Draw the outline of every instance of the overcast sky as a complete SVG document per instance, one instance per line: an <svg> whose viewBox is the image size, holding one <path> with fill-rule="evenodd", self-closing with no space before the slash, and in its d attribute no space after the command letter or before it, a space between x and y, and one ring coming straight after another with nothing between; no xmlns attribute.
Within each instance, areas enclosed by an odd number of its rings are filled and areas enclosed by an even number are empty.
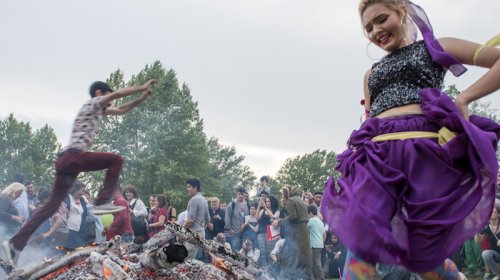
<svg viewBox="0 0 500 280"><path fill-rule="evenodd" d="M274 175L286 159L319 149L341 152L351 131L360 125L363 73L375 62L366 53L367 40L363 34L357 11L357 0L145 0L81 1L55 0L33 1L0 1L0 81L1 87L0 118L12 113L19 119L30 122L35 129L45 124L54 128L60 143L67 145L73 120L79 108L88 98L88 87L94 80L105 80L114 70L123 69L127 78L159 59L165 67L175 69L180 82L188 85L199 107L207 136L216 136L223 144L234 145L258 177L263 174ZM418 2L428 13L437 37L449 36L462 38L481 43L498 33L499 0L423 0ZM447 75L446 84L455 84L463 90L486 71L469 67L469 71L459 79ZM500 96L498 92L485 98L500 110ZM384 54L372 47L367 49L371 57L379 58Z"/></svg>

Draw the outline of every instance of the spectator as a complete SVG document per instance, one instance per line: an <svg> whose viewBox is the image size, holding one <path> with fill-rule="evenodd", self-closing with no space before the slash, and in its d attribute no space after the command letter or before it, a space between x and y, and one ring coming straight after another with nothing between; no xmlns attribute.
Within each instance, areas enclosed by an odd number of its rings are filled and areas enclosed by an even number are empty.
<svg viewBox="0 0 500 280"><path fill-rule="evenodd" d="M24 190L21 194L20 196L15 199L14 204L19 214L19 215L23 217L23 225L30 217L30 211L28 203L28 198L26 190Z"/></svg>
<svg viewBox="0 0 500 280"><path fill-rule="evenodd" d="M200 192L201 184L199 179L194 178L186 181L187 187L187 191L190 198L187 208L188 215L186 223L185 222L184 227L198 233L201 237L205 238L205 227L209 224L210 220L207 202ZM188 251L188 258L193 259L195 258L199 247L190 243L184 243Z"/></svg>
<svg viewBox="0 0 500 280"><path fill-rule="evenodd" d="M214 240L218 243L224 246L227 251L232 250L231 247L231 246L226 240L226 238L223 232L219 232L221 233L218 233Z"/></svg>
<svg viewBox="0 0 500 280"><path fill-rule="evenodd" d="M252 241L252 245L257 245L257 234L259 227L258 221L256 215L257 209L257 204L251 204L249 209L249 215L245 216L245 223L243 224L241 229L242 233L242 240L249 239Z"/></svg>
<svg viewBox="0 0 500 280"><path fill-rule="evenodd" d="M3 229L3 231L0 238L3 240L10 238L20 227L24 221L24 217L20 216L13 202L18 198L19 198L25 189L24 185L16 182L11 184L3 189L0 195L0 225Z"/></svg>
<svg viewBox="0 0 500 280"><path fill-rule="evenodd" d="M482 257L482 251L480 246L473 238L463 243L465 244L458 249L463 249L457 252L459 257L462 250L465 256L465 264L467 268L466 274L472 276L482 274L484 267L484 263ZM460 262L460 258L456 259L451 258L460 270L462 264Z"/></svg>
<svg viewBox="0 0 500 280"><path fill-rule="evenodd" d="M67 210L64 204L62 209L66 210L65 214L64 223L64 227L66 228L62 230L66 233L62 237L57 230L61 225L63 221L60 219L59 215L55 215L41 224L33 234L29 242L30 245L38 247L46 250L50 250L57 246L63 245L66 240L67 236L67 227L66 222ZM50 191L44 188L40 190L38 195L39 203L43 204L47 201L50 194ZM33 214L40 210L42 208L36 208L33 210Z"/></svg>
<svg viewBox="0 0 500 280"><path fill-rule="evenodd" d="M308 226L310 241L310 245L312 252L312 271L315 279L325 279L323 272L321 261L321 252L324 247L324 242L326 235L323 222L317 217L318 211L317 207L313 204L308 206L308 218L309 216Z"/></svg>
<svg viewBox="0 0 500 280"><path fill-rule="evenodd" d="M128 207L131 211L131 216L130 216L133 232L135 237L141 237L147 240L147 229L146 222L148 214L147 208L144 203L139 197L137 189L133 185L129 185L125 187L123 193L123 197L127 200Z"/></svg>
<svg viewBox="0 0 500 280"><path fill-rule="evenodd" d="M39 206L40 202L39 197L38 199L37 193L34 186L32 182L31 183L30 181L25 184L26 188L28 203L28 207L30 211L32 211L37 207Z"/></svg>
<svg viewBox="0 0 500 280"><path fill-rule="evenodd" d="M328 232L325 247L326 256L325 261L324 270L327 278L340 278L342 274L343 267L345 262L346 254L347 253L345 248L340 242L337 236L332 232Z"/></svg>
<svg viewBox="0 0 500 280"><path fill-rule="evenodd" d="M175 208L171 205L169 197L167 195L168 208L167 206L169 214L168 218L168 222L172 223L176 223L177 217L177 212Z"/></svg>
<svg viewBox="0 0 500 280"><path fill-rule="evenodd" d="M207 227L206 232L206 239L214 239L217 235L218 233L223 232L224 232L224 227L225 211L221 210L219 206L219 200L217 197L213 197L210 201L211 207L209 211L210 221L210 222Z"/></svg>
<svg viewBox="0 0 500 280"><path fill-rule="evenodd" d="M33 234L31 239L30 240L30 244L31 242L32 244L35 239L38 243L39 242L43 244L37 244L41 247L47 247L44 245L48 245L47 240L50 235L51 234L45 234L49 232L51 228L51 224L50 219L47 219L41 224ZM43 190L43 191L39 193L39 197L40 203L44 203L47 200L50 193L48 190ZM36 213L36 208L34 208L32 212Z"/></svg>
<svg viewBox="0 0 500 280"><path fill-rule="evenodd" d="M249 213L247 203L245 199L245 195L246 191L244 188L239 188L237 191L237 198L229 203L226 209L225 218L225 234L226 238L234 251L239 251L241 248L241 226L245 223L245 218Z"/></svg>
<svg viewBox="0 0 500 280"><path fill-rule="evenodd" d="M260 256L260 250L258 249L254 249L253 245L253 241L249 239L244 239L243 243L242 244L242 249L238 252L241 254L252 260L256 263L258 263Z"/></svg>
<svg viewBox="0 0 500 280"><path fill-rule="evenodd" d="M485 236L491 245L491 248L483 251L482 253L482 257L485 264L491 273L495 280L500 279L500 275L499 270L497 264L497 260L500 260L500 240L499 242L500 234L500 215L499 217L500 209L500 205L496 204L492 212L489 223L484 227L476 237L476 241L479 243L482 238Z"/></svg>
<svg viewBox="0 0 500 280"><path fill-rule="evenodd" d="M147 207L148 215L151 213L151 210L156 211L155 208L156 210L157 201L156 194L152 194L151 196L150 194L149 203L149 207Z"/></svg>
<svg viewBox="0 0 500 280"><path fill-rule="evenodd" d="M288 239L281 238L276 242L275 246L271 252L271 259L273 263L273 267L277 267L276 268L273 275L277 275L277 279L281 280L296 279L297 277L295 272L297 263L296 262L297 259L295 255L297 253L293 251L293 246Z"/></svg>
<svg viewBox="0 0 500 280"><path fill-rule="evenodd" d="M128 206L128 202L124 198L121 191L121 187L117 187L114 192L114 205L118 206L122 206L125 208L118 212L113 213L114 219L110 226L105 230L106 234L106 240L110 240L117 235L121 236L121 240L128 243L133 241L134 237L133 229L131 223L131 210Z"/></svg>
<svg viewBox="0 0 500 280"><path fill-rule="evenodd" d="M297 196L299 191L298 187L286 187L282 189L286 204L285 209L288 215L283 219L276 220L272 223L276 226L282 223L290 222L290 234L287 238L290 242L290 244L296 246L293 251L297 258L297 264L295 273L297 278L311 279L313 278L312 271L312 263L310 243L307 225L308 221L307 208L306 204Z"/></svg>
<svg viewBox="0 0 500 280"><path fill-rule="evenodd" d="M276 242L279 238L279 236L274 237L269 235L271 231L272 222L279 219L280 214L278 202L275 197L261 197L259 203L257 215L258 225L259 225L258 230L257 236L258 242L258 246L261 252L260 265L265 267L271 264L270 252L274 247Z"/></svg>
<svg viewBox="0 0 500 280"><path fill-rule="evenodd" d="M98 244L103 244L106 240L104 233L103 215L97 215L91 210L95 208L93 204L94 199L89 190L86 188L82 190L83 194L82 197L85 201L87 203L87 207L89 211L87 211L86 223L86 227L87 243L92 241ZM95 229L94 233L92 233L92 227L96 228ZM108 227L112 222L110 220ZM109 215L112 217L112 214L106 214Z"/></svg>
<svg viewBox="0 0 500 280"><path fill-rule="evenodd" d="M57 246L63 246L66 242L68 238L69 232L68 226L67 224L67 220L69 216L69 210L65 202L61 202L61 203L58 209L51 218L51 230L53 227L55 231L52 235L54 244Z"/></svg>
<svg viewBox="0 0 500 280"><path fill-rule="evenodd" d="M314 201L312 194L310 191L305 191L302 196L303 201L304 201L307 206L308 206L315 202Z"/></svg>
<svg viewBox="0 0 500 280"><path fill-rule="evenodd" d="M78 181L74 181L70 187L69 193L64 200L65 205L68 210L67 226L69 231L67 240L64 246L68 248L74 249L83 245L87 244L87 237L82 234L86 228L82 227L85 223L87 215L87 204L84 198L82 197L84 192L85 186L82 182Z"/></svg>
<svg viewBox="0 0 500 280"><path fill-rule="evenodd" d="M267 176L262 176L260 179L260 185L257 190L257 196L260 197L262 192L265 191L269 196L270 194L270 186L268 186L269 182L269 180Z"/></svg>
<svg viewBox="0 0 500 280"><path fill-rule="evenodd" d="M269 197L269 193L265 192L267 191L264 191L260 192L259 198L260 197L261 198L265 198Z"/></svg>
<svg viewBox="0 0 500 280"><path fill-rule="evenodd" d="M318 214L320 213L321 201L323 196L323 192L319 191L318 191L314 193L314 200L315 206L316 206L318 210Z"/></svg>
<svg viewBox="0 0 500 280"><path fill-rule="evenodd" d="M220 202L219 208L225 213L226 212L227 204L225 201L221 201L223 202Z"/></svg>
<svg viewBox="0 0 500 280"><path fill-rule="evenodd" d="M175 222L179 225L183 227L185 223L187 220L187 210L186 210L182 212L181 212L178 217L178 220Z"/></svg>
<svg viewBox="0 0 500 280"><path fill-rule="evenodd" d="M160 194L155 196L154 201L150 199L150 203L151 209L148 218L148 237L150 238L159 232L165 229L165 225L167 221L168 213L168 202L165 196Z"/></svg>

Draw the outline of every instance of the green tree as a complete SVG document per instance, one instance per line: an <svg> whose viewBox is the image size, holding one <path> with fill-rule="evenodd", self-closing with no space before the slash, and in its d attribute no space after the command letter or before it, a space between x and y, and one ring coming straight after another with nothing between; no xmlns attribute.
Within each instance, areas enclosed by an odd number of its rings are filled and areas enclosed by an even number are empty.
<svg viewBox="0 0 500 280"><path fill-rule="evenodd" d="M319 191L323 190L325 182L329 176L337 176L334 173L333 168L336 162L336 154L333 152L328 152L325 150L320 150L318 149L311 153L296 157L292 159L287 159L284 164L279 170L275 179L283 186L290 185L298 186L304 189L307 189L311 191Z"/></svg>
<svg viewBox="0 0 500 280"><path fill-rule="evenodd" d="M175 207L182 207L186 206L187 196L185 186L185 180L192 177L199 177L202 182L202 191L208 191L203 183L208 179L209 167L209 159L202 119L200 118L197 103L193 101L189 88L185 85L180 86L173 70L165 70L159 61L147 66L139 74L132 76L128 82L124 81L123 73L119 70L113 73L107 81L113 88L142 84L151 79L157 80L151 96L136 108L122 116L104 117L93 148L97 151L107 151L119 153L125 160L121 181L123 185L132 184L138 188L142 197L145 198L152 194L167 194ZM102 181L102 173L86 173L82 178L92 188L98 188ZM120 100L116 100L114 105L118 106L138 96L134 95Z"/></svg>
<svg viewBox="0 0 500 280"><path fill-rule="evenodd" d="M207 195L212 196L216 196L224 201L229 201L234 198L238 187L244 187L248 190L253 185L256 178L254 174L249 167L243 164L244 156L238 155L235 146L225 146L219 143L217 138L213 137L208 140L209 162L210 167L209 172L209 177L207 183L210 186Z"/></svg>
<svg viewBox="0 0 500 280"><path fill-rule="evenodd" d="M33 132L31 127L28 123L17 121L11 113L8 117L0 121L0 184L3 185L9 184L17 178L34 181L36 185L40 185L51 186L53 182L53 162L57 153L60 149L56 136L52 128L45 126Z"/></svg>
<svg viewBox="0 0 500 280"><path fill-rule="evenodd" d="M480 101L476 101L471 103L469 107L470 111L470 114L473 114L486 117L491 119L498 123L499 119L497 115L497 110L492 106L491 102ZM460 92L455 85L450 85L445 91L454 101L459 94ZM497 147L497 159L500 163L500 151Z"/></svg>

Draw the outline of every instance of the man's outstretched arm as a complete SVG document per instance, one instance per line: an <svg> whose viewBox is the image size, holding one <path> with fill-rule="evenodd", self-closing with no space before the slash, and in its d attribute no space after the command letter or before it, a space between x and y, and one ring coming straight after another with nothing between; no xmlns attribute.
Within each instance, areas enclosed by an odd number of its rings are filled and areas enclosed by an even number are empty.
<svg viewBox="0 0 500 280"><path fill-rule="evenodd" d="M155 81L156 80L150 80L144 84L140 86L133 86L120 89L112 93L103 96L101 102L105 104L109 104L113 100L125 97L139 92L143 92L143 94L139 97L118 107L109 107L105 110L104 114L109 115L122 115L128 112L150 96L151 92L151 88Z"/></svg>

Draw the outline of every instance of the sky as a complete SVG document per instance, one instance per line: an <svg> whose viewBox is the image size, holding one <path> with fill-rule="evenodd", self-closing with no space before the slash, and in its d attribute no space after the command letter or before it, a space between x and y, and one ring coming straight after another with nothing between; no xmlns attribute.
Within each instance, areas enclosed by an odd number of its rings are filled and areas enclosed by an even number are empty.
<svg viewBox="0 0 500 280"><path fill-rule="evenodd" d="M257 176L266 175L274 176L286 160L319 149L341 153L351 132L360 126L363 74L383 53L370 46L364 36L357 11L358 1L350 0L123 0L87 0L83 1L51 0L37 1L0 1L0 97L0 118L12 113L18 120L27 121L36 129L46 124L53 128L63 147L68 142L73 120L80 107L88 98L88 87L94 80L104 80L117 69L123 70L127 79L158 59L166 68L175 70L179 81L188 85L200 111L207 137L216 136L222 144L234 146ZM499 32L497 22L500 0L422 0L415 2L425 9L433 25L436 37L456 37L483 43ZM483 74L486 70L469 67L469 71L459 79L447 74L445 85L455 84L462 91ZM484 99L500 110L500 96L498 92Z"/></svg>

